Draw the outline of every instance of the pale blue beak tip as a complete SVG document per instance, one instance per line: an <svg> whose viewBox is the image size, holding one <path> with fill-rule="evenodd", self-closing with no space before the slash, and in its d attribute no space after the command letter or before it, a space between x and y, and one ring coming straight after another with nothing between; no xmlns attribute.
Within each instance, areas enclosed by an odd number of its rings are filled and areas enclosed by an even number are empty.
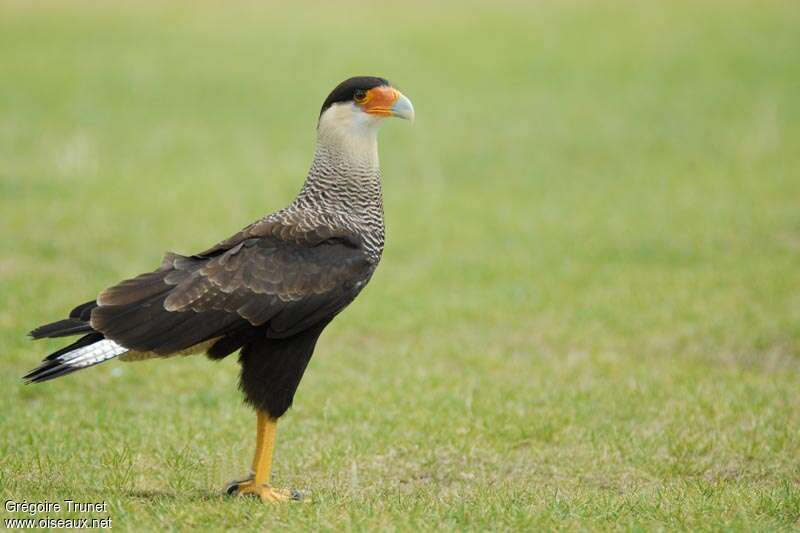
<svg viewBox="0 0 800 533"><path fill-rule="evenodd" d="M415 116L414 108L410 100L401 94L392 107L391 110L393 116L411 121L413 123Z"/></svg>

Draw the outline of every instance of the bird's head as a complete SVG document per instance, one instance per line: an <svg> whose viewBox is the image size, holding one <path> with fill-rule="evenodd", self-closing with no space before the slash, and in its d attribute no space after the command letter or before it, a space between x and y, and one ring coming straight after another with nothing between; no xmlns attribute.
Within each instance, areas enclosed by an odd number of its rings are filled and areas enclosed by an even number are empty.
<svg viewBox="0 0 800 533"><path fill-rule="evenodd" d="M373 134L386 117L396 117L414 121L414 110L410 100L391 85L388 80L378 77L359 76L350 78L342 82L329 94L321 108L318 129L333 130L346 135Z"/></svg>

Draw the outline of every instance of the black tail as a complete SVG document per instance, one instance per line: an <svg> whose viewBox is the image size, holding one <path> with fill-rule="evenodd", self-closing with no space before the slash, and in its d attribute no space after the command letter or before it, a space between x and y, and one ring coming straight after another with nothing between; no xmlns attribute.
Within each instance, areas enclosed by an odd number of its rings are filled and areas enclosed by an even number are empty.
<svg viewBox="0 0 800 533"><path fill-rule="evenodd" d="M70 373L85 367L71 366L58 358L73 351L93 344L104 339L102 334L94 331L89 323L89 316L93 308L97 306L96 301L89 301L73 309L68 318L40 326L28 333L34 339L55 338L85 334L80 339L52 353L45 358L40 366L22 377L29 383L36 383L50 380Z"/></svg>
<svg viewBox="0 0 800 533"><path fill-rule="evenodd" d="M28 383L37 383L46 381L60 377L81 369L86 367L72 366L58 358L75 350L81 348L91 345L104 339L103 334L94 332L80 338L75 342L54 352L46 357L40 366L31 371L22 378Z"/></svg>
<svg viewBox="0 0 800 533"><path fill-rule="evenodd" d="M73 318L69 318L63 320L40 326L31 331L29 334L33 339L52 338L71 336L92 331L91 326L86 322Z"/></svg>
<svg viewBox="0 0 800 533"><path fill-rule="evenodd" d="M93 331L89 323L90 315L93 308L97 307L97 303L93 300L80 305L74 308L70 313L69 318L40 326L31 331L29 334L33 339L52 338L77 335L83 333L88 333Z"/></svg>

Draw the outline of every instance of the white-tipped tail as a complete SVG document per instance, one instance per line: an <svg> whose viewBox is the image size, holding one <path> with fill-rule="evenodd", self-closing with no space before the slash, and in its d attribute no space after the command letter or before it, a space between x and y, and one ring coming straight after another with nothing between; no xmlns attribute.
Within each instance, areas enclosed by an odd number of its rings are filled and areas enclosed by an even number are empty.
<svg viewBox="0 0 800 533"><path fill-rule="evenodd" d="M58 357L55 360L70 366L80 368L91 366L115 357L124 353L128 350L115 342L107 339L103 339L90 345L71 351Z"/></svg>
<svg viewBox="0 0 800 533"><path fill-rule="evenodd" d="M56 378L78 370L92 366L126 353L128 349L109 339L102 339L91 344L77 348L52 359L45 360L42 365L24 377L29 382L41 382Z"/></svg>

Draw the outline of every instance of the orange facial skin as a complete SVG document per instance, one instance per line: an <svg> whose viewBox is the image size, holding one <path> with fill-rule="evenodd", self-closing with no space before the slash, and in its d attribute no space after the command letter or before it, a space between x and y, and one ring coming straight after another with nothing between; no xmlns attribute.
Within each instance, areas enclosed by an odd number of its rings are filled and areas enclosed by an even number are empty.
<svg viewBox="0 0 800 533"><path fill-rule="evenodd" d="M392 87L386 86L380 86L368 90L366 96L362 102L356 102L368 113L381 116L393 116L392 107L399 97L401 93Z"/></svg>

